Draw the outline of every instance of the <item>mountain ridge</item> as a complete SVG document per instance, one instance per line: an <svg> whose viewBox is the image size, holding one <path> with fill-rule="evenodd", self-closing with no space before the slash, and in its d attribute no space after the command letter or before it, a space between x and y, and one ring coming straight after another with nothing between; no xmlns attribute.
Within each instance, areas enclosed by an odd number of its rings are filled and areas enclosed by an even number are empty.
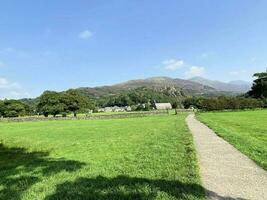
<svg viewBox="0 0 267 200"><path fill-rule="evenodd" d="M234 92L239 93L244 93L250 90L250 89L252 85L251 83L245 81L237 80L228 82L224 82L216 80L212 80L201 77L194 77L189 79L190 80L194 82L206 85L211 87L217 90L218 91Z"/></svg>
<svg viewBox="0 0 267 200"><path fill-rule="evenodd" d="M86 95L91 97L98 98L105 96L110 96L115 95L142 87L146 87L160 92L167 89L175 91L179 93L179 91L182 95L189 96L200 96L205 95L203 96L226 95L232 95L244 93L248 91L249 87L246 85L242 85L234 84L226 83L218 81L214 81L202 78L193 78L188 80L179 78L173 78L165 76L159 76L153 77L148 78L131 80L116 84L107 86L89 87L84 87L76 88ZM222 87L218 87L219 84Z"/></svg>

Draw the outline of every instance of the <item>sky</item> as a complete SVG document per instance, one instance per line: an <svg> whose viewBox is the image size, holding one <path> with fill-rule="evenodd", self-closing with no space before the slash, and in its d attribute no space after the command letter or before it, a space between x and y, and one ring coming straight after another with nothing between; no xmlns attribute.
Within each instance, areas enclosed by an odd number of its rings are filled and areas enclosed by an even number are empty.
<svg viewBox="0 0 267 200"><path fill-rule="evenodd" d="M133 0L129 1L121 0L25 0L9 0L0 2L0 98L19 98L39 96L44 90L62 91L71 88L109 85L129 80L157 76L167 76L175 78L188 78L196 76L200 76L215 80L227 81L236 80L252 81L252 75L256 72L266 71L267 65L267 0L261 0Z"/></svg>

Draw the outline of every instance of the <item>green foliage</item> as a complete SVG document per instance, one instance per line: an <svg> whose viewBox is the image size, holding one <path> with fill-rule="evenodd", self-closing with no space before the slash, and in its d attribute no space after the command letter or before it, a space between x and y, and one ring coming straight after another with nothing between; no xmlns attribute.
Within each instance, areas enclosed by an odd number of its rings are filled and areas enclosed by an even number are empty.
<svg viewBox="0 0 267 200"><path fill-rule="evenodd" d="M73 112L74 116L76 116L77 112L78 111L84 109L82 110L89 109L94 109L94 105L90 100L90 99L86 97L81 95L77 90L69 90L61 94L63 99L64 100L62 100L65 105L65 111L68 112Z"/></svg>
<svg viewBox="0 0 267 200"><path fill-rule="evenodd" d="M27 114L29 114L29 107L25 104L20 101L16 100L5 100L1 101L0 99L0 117L14 117L23 116Z"/></svg>
<svg viewBox="0 0 267 200"><path fill-rule="evenodd" d="M151 110L155 102L161 103L162 102L169 102L176 108L181 106L181 101L180 92L179 94L171 88L167 88L159 90L151 89L144 87L140 87L142 88L133 89L123 93L116 95L103 97L93 100L85 95L79 90L72 89L64 92L46 91L39 97L35 99L24 99L20 100L25 106L26 111L23 113L29 115L42 114L47 117L47 116L51 115L55 116L59 114L65 115L69 113L73 113L75 117L78 112L84 113L88 113L89 110L97 111L96 107L117 106L132 106L133 110ZM8 116L18 116L17 111L10 111ZM19 115L23 115L22 111Z"/></svg>
<svg viewBox="0 0 267 200"><path fill-rule="evenodd" d="M61 113L67 109L67 107L65 103L64 102L64 96L60 93L52 91L45 91L40 97L39 102L37 106L38 112L42 113L43 115L47 117L50 114L54 116Z"/></svg>
<svg viewBox="0 0 267 200"><path fill-rule="evenodd" d="M190 200L205 199L204 189L200 185L196 155L192 138L185 123L185 115L176 116L171 115L167 116L156 116L137 118L84 121L59 121L15 123L0 123L0 141L4 141L4 145L0 145L0 199L22 199L26 200L37 199L106 199L110 200L125 199L185 199Z"/></svg>
<svg viewBox="0 0 267 200"><path fill-rule="evenodd" d="M254 83L251 90L248 92L248 96L255 98L258 98L265 99L266 102L267 96L267 72L263 72L261 73L257 73L253 76L257 78L254 81ZM267 104L266 105L267 107Z"/></svg>
<svg viewBox="0 0 267 200"><path fill-rule="evenodd" d="M36 115L37 113L37 106L39 98L38 97L36 98L31 98L33 99L29 98L21 99L19 101L25 104L27 108L27 115Z"/></svg>
<svg viewBox="0 0 267 200"><path fill-rule="evenodd" d="M38 112L43 114L45 116L51 115L55 116L59 114L64 114L64 115L69 112L73 112L75 117L77 112L77 111L89 109L93 109L94 108L94 104L86 97L82 96L78 91L73 90L69 90L65 92L46 91L39 97L39 101L37 107Z"/></svg>
<svg viewBox="0 0 267 200"><path fill-rule="evenodd" d="M199 97L201 98L195 97L185 99L183 103L185 108L190 108L188 107L193 106L196 108L208 111L218 110L237 109L247 109L260 108L264 105L262 101L257 99L241 97L228 97L223 96L219 97L215 97L207 98Z"/></svg>
<svg viewBox="0 0 267 200"><path fill-rule="evenodd" d="M257 163L267 171L267 122L267 110L258 110L256 111L228 112L218 112L206 113L208 112L198 114L198 119L205 123L210 127L220 136L236 147L236 148L249 157Z"/></svg>

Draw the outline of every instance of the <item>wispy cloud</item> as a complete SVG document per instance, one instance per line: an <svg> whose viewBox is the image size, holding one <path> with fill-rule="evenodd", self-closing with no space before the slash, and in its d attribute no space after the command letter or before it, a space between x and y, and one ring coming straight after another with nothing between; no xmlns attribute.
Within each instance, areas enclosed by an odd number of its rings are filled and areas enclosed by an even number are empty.
<svg viewBox="0 0 267 200"><path fill-rule="evenodd" d="M204 67L196 66L191 66L187 72L186 71L186 76L188 77L201 76L205 76L206 71Z"/></svg>
<svg viewBox="0 0 267 200"><path fill-rule="evenodd" d="M0 99L5 99L5 98L9 99L13 99L26 98L30 97L30 95L29 93L24 91L22 87L18 83L9 81L5 78L0 78Z"/></svg>
<svg viewBox="0 0 267 200"><path fill-rule="evenodd" d="M202 52L198 57L202 59L206 59L214 56L215 54L215 52L210 51L208 52Z"/></svg>
<svg viewBox="0 0 267 200"><path fill-rule="evenodd" d="M165 69L174 71L183 67L184 66L184 62L183 60L169 59L170 60L166 60L161 63L163 64Z"/></svg>
<svg viewBox="0 0 267 200"><path fill-rule="evenodd" d="M6 79L7 78L1 78L0 76L0 89L21 89L21 87L18 83L14 82L11 82Z"/></svg>
<svg viewBox="0 0 267 200"><path fill-rule="evenodd" d="M79 35L79 38L84 39L88 39L92 37L93 35L94 34L90 31L88 30L84 30L86 31L82 31Z"/></svg>
<svg viewBox="0 0 267 200"><path fill-rule="evenodd" d="M8 81L4 78L0 78L0 88L5 88L9 85Z"/></svg>

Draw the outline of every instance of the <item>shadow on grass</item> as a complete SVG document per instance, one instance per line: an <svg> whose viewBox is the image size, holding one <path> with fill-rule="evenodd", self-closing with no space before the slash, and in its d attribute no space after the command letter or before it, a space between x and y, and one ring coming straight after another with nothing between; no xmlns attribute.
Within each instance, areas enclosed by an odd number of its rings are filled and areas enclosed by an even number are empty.
<svg viewBox="0 0 267 200"><path fill-rule="evenodd" d="M72 172L81 168L85 164L80 162L76 161L60 159L56 159L50 158L48 152L27 152L27 150L23 148L9 148L0 143L0 199L20 199L22 193L28 189L29 187L38 182L44 177L47 177L52 175L63 171Z"/></svg>
<svg viewBox="0 0 267 200"><path fill-rule="evenodd" d="M183 183L179 181L172 181L159 179L154 180L145 178L139 178L124 176L118 176L114 178L110 178L99 176L95 178L79 178L72 182L66 182L57 186L55 193L51 195L46 197L45 200L58 200L62 199L81 200L131 200L129 199L136 200L143 199L147 200L160 199L206 199L205 189L201 186L197 184L191 184ZM234 198L221 196L214 192L206 190L206 191L211 199L230 200L237 200L242 198Z"/></svg>
<svg viewBox="0 0 267 200"><path fill-rule="evenodd" d="M190 195L194 197L205 197L204 192L202 187L196 184L185 184L178 181L157 180L153 180L144 178L136 178L125 176L120 176L113 178L108 178L100 176L94 178L79 178L73 182L66 182L58 186L56 192L50 196L47 197L46 200L63 199L85 199L96 200L107 199L111 200L112 199L116 200L121 199L155 199L157 196L159 191L166 193L170 196L179 199L183 199Z"/></svg>
<svg viewBox="0 0 267 200"><path fill-rule="evenodd" d="M151 179L123 176L119 176L112 178L99 176L95 178L78 178L73 182L67 182L57 185L55 193L46 197L45 200L66 199L77 200L82 199L99 200L109 199L107 200L138 199L143 199L150 200L159 198L162 199L165 197L158 195L166 195L171 199L205 199L205 189L201 186L197 184L191 184L185 183L175 180L165 180L161 179L155 180ZM33 185L39 182L44 178L64 171L71 172L81 169L85 164L78 161L50 158L48 152L27 152L27 150L23 148L9 148L0 143L0 199L6 200L11 199L21 199L23 193ZM206 191L212 199L230 200L234 200L235 198L221 196L211 191Z"/></svg>

